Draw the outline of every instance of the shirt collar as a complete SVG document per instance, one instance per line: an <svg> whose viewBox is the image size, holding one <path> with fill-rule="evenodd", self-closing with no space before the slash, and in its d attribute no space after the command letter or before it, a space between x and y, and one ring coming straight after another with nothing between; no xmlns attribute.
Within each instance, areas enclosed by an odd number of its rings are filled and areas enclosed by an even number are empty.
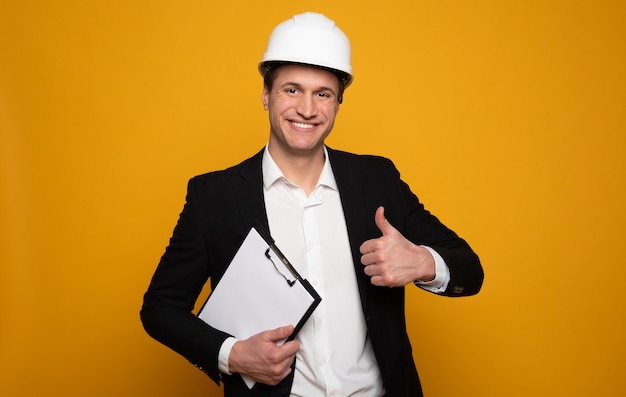
<svg viewBox="0 0 626 397"><path fill-rule="evenodd" d="M288 181L269 153L268 146L266 144L262 160L263 185L267 191L276 181L281 180ZM323 168L317 183L316 187L321 185L337 190L337 186L329 159L327 148L324 145L324 152L325 160Z"/></svg>

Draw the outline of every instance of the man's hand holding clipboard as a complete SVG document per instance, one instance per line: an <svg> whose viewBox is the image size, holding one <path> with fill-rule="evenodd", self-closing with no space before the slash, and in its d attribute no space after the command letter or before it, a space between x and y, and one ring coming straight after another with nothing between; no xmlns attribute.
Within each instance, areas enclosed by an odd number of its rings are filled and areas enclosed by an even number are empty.
<svg viewBox="0 0 626 397"><path fill-rule="evenodd" d="M238 341L232 348L229 360L230 372L248 375L242 375L243 380L250 388L257 382L269 385L275 385L290 374L293 362L300 345L298 341L293 340L279 343L293 333L294 327L290 325L267 331L262 332L244 340Z"/></svg>

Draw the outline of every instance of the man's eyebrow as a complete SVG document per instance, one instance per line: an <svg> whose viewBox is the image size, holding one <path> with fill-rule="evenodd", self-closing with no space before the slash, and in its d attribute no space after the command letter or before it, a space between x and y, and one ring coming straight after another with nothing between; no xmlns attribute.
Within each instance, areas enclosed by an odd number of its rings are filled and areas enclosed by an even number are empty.
<svg viewBox="0 0 626 397"><path fill-rule="evenodd" d="M295 82L293 82L287 81L280 85L280 88L290 87L301 88L301 85Z"/></svg>

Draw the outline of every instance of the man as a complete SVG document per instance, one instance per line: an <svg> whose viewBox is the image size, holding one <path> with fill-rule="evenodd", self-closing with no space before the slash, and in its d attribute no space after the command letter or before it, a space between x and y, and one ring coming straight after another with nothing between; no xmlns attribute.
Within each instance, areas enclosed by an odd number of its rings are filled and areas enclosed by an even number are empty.
<svg viewBox="0 0 626 397"><path fill-rule="evenodd" d="M262 103L269 113L270 131L267 146L256 155L231 168L195 177L189 182L186 203L172 237L146 293L141 318L148 333L188 359L217 382L224 382L225 396L422 396L421 389L405 325L404 285L413 284L434 293L449 296L473 295L480 290L484 276L479 260L468 244L423 208L390 161L381 157L356 155L327 148L323 142L332 129L346 87L352 82L349 41L342 31L323 15L305 12L275 27L259 69L264 77ZM193 315L192 310L204 283L210 279L214 288L250 228L258 222L269 230L278 246L321 295L323 300L292 342L276 345L294 330L290 324L241 340L211 327ZM248 375L258 383L250 390L239 375Z"/></svg>

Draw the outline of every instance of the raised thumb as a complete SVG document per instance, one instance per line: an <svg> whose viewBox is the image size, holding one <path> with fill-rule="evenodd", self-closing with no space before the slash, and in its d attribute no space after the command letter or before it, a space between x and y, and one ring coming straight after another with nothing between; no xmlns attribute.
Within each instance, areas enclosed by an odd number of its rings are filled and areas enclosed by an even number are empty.
<svg viewBox="0 0 626 397"><path fill-rule="evenodd" d="M375 215L375 222L378 228L384 236L390 234L396 230L389 222L384 215L384 208L385 207L381 206L377 208Z"/></svg>

